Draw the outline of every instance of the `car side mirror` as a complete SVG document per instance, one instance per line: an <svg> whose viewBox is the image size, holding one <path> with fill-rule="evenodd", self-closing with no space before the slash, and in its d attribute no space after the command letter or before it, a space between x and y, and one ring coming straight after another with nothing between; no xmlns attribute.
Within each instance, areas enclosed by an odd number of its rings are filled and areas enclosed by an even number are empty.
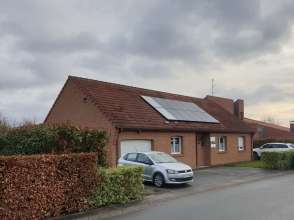
<svg viewBox="0 0 294 220"><path fill-rule="evenodd" d="M149 160L150 161L146 161L146 164L149 165L153 165L153 162Z"/></svg>

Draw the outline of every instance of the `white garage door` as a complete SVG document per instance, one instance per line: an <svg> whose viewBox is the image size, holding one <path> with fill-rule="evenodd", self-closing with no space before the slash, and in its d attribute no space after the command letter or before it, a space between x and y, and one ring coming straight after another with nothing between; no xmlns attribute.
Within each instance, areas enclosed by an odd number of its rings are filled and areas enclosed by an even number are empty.
<svg viewBox="0 0 294 220"><path fill-rule="evenodd" d="M125 141L121 141L120 145L121 149L121 155L123 155L130 152L146 152L151 151L151 141L149 140L123 140Z"/></svg>

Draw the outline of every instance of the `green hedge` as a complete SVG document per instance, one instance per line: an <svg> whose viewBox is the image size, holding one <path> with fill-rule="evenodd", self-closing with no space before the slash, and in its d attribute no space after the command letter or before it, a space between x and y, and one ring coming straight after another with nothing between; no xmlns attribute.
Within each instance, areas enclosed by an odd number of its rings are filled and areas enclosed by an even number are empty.
<svg viewBox="0 0 294 220"><path fill-rule="evenodd" d="M58 126L34 125L36 126L27 126L19 128L12 128L0 134L0 155L23 155L44 154L53 153L57 154L62 153L69 153L92 152L98 152L98 164L105 166L106 164L106 152L105 147L107 140L106 132L86 129L80 129L76 127L64 125Z"/></svg>
<svg viewBox="0 0 294 220"><path fill-rule="evenodd" d="M286 152L266 152L262 153L261 157L261 161L263 161L266 165L268 167L272 169L277 169L281 170L290 169L294 169L294 151L290 151Z"/></svg>
<svg viewBox="0 0 294 220"><path fill-rule="evenodd" d="M98 207L113 204L125 204L131 201L140 200L143 198L143 192L144 188L142 175L143 173L143 168L134 166L125 166L123 167L114 168L106 169L102 168L98 168L98 175L101 179L101 182L94 194L93 198L91 198L90 202L94 207Z"/></svg>

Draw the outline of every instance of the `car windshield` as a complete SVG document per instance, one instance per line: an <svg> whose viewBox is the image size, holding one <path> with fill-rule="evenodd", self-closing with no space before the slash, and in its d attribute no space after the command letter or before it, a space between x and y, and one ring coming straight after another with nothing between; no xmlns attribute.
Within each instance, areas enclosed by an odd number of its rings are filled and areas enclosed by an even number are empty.
<svg viewBox="0 0 294 220"><path fill-rule="evenodd" d="M153 153L148 155L150 156L150 157L154 162L159 163L176 163L177 161L177 160L167 154L163 153Z"/></svg>

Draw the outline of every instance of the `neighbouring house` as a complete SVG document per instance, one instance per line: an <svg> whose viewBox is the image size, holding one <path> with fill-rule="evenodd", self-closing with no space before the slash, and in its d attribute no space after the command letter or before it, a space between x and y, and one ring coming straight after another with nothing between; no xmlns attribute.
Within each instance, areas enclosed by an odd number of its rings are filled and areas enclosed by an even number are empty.
<svg viewBox="0 0 294 220"><path fill-rule="evenodd" d="M247 118L244 118L244 121L257 130L254 136L254 140L258 141L261 140L275 140L279 141L279 140L283 141L290 140L294 141L294 122L290 122L290 127L286 127L270 123L260 121Z"/></svg>
<svg viewBox="0 0 294 220"><path fill-rule="evenodd" d="M44 123L51 124L69 123L76 126L107 130L109 137L108 147L107 145L109 162L114 167L121 154L132 151L148 151L153 150L165 152L195 168L206 166L211 166L250 160L252 153L252 140L255 130L243 121L244 117L244 100L234 100L211 96L203 98L197 98L157 91L88 79L73 76L69 76L63 88L48 114Z"/></svg>

